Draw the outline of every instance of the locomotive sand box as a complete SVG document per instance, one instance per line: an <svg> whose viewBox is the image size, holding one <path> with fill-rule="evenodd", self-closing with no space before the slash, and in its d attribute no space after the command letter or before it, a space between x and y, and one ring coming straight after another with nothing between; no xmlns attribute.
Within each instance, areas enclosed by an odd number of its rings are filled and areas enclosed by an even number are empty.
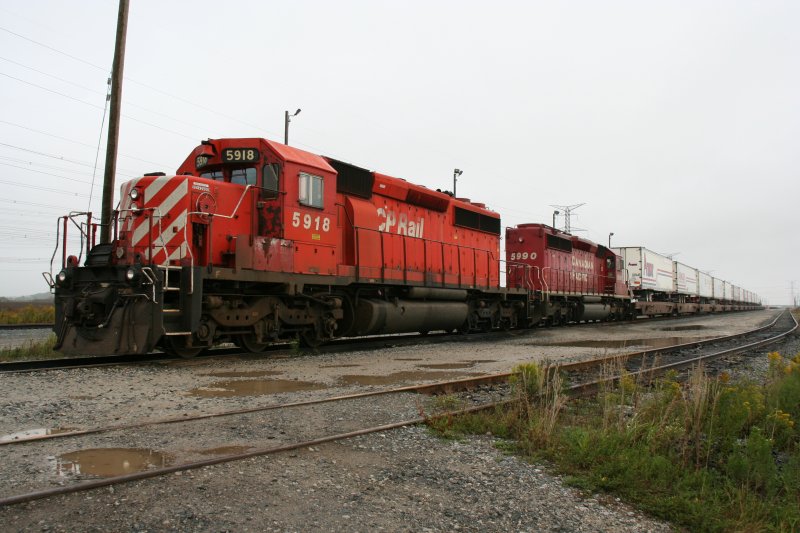
<svg viewBox="0 0 800 533"><path fill-rule="evenodd" d="M124 183L112 223L113 241L95 245L96 225L88 212L63 217L62 269L55 277L44 273L55 293L57 346L63 353L88 355L147 353L158 348L187 357L223 342L233 342L256 353L272 342L298 338L312 347L335 337L444 330L475 331L594 320L624 320L643 314L678 314L759 308L758 296L641 248L611 249L542 224L524 224L506 230L506 260L500 259L501 216L482 204L261 138L207 140L201 143L171 177L157 172ZM80 229L85 259L66 253L67 228L74 222ZM652 278L656 261L658 278Z"/></svg>

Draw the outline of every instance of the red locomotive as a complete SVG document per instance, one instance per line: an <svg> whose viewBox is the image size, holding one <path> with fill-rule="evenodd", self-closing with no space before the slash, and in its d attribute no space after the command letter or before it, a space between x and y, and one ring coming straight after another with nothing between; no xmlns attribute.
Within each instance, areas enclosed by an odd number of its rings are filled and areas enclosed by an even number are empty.
<svg viewBox="0 0 800 533"><path fill-rule="evenodd" d="M500 284L500 216L481 204L474 204L398 179L260 138L206 140L181 164L176 176L149 175L124 183L114 226L119 229L112 243L93 246L81 268L76 258L67 258L55 282L58 345L61 352L89 354L110 353L146 353L157 347L188 356L222 341L231 341L256 352L272 341L297 337L312 345L338 336L457 329L468 330L515 326L524 290L512 301Z"/></svg>
<svg viewBox="0 0 800 533"><path fill-rule="evenodd" d="M55 292L57 349L67 354L145 354L158 347L187 357L225 341L255 352L278 340L299 338L311 346L336 337L439 330L474 331L582 321L632 318L638 312L627 286L623 261L608 248L537 223L507 229L505 272L501 270L499 215L480 204L329 158L260 138L204 140L171 177L158 172L122 184L120 204L114 214L112 242L94 245L95 224L76 221L74 214L63 218L63 246L70 221L81 227L85 261L62 250L62 269L50 283ZM501 272L507 276L507 287L501 286Z"/></svg>
<svg viewBox="0 0 800 533"><path fill-rule="evenodd" d="M614 252L603 246L542 224L523 224L506 230L506 252L508 263L508 287L525 289L541 298L545 305L536 308L539 315L532 318L560 325L573 321L607 320L628 318L630 314L630 294L623 273L623 266Z"/></svg>

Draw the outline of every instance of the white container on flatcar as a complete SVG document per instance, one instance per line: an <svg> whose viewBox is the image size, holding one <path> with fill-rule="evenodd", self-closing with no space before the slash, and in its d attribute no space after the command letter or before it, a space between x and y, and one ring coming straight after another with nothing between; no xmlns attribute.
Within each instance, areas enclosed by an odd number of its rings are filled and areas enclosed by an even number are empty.
<svg viewBox="0 0 800 533"><path fill-rule="evenodd" d="M730 282L724 281L724 294L723 299L726 300L732 300L733 294L732 285Z"/></svg>
<svg viewBox="0 0 800 533"><path fill-rule="evenodd" d="M715 300L720 301L724 299L724 280L717 278L713 278L713 297Z"/></svg>
<svg viewBox="0 0 800 533"><path fill-rule="evenodd" d="M669 293L674 292L673 261L668 258L642 247L623 247L612 249L615 253L623 258L624 266L627 272L629 285L634 290L650 290Z"/></svg>
<svg viewBox="0 0 800 533"><path fill-rule="evenodd" d="M713 279L711 275L700 271L698 271L698 293L700 297L705 298L713 298Z"/></svg>
<svg viewBox="0 0 800 533"><path fill-rule="evenodd" d="M674 261L673 263L674 283L675 291L679 294L694 296L698 295L698 270L680 262Z"/></svg>
<svg viewBox="0 0 800 533"><path fill-rule="evenodd" d="M741 302L742 300L742 290L740 287L736 286L732 286L733 298L732 296L733 301L737 302Z"/></svg>

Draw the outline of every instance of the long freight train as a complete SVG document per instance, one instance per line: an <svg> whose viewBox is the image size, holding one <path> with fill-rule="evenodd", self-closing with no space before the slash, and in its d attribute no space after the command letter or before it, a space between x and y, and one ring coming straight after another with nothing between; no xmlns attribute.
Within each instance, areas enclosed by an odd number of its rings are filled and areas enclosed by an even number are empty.
<svg viewBox="0 0 800 533"><path fill-rule="evenodd" d="M275 341L298 338L312 346L336 337L441 330L475 331L596 320L623 320L642 314L706 312L758 307L757 297L723 282L719 293L698 281L693 293L687 292L684 268L668 264L675 287L645 285L652 267L646 256L637 259L632 249L614 250L540 224L525 224L506 230L506 259L500 257L501 220L499 214L481 204L261 138L207 140L201 143L171 177L157 172L124 183L112 224L112 242L95 244L96 226L89 212L62 217L62 269L54 276L44 273L55 294L57 349L68 354L145 354L157 348L188 357L222 342L231 342L256 353ZM78 226L85 257L66 254L68 227Z"/></svg>

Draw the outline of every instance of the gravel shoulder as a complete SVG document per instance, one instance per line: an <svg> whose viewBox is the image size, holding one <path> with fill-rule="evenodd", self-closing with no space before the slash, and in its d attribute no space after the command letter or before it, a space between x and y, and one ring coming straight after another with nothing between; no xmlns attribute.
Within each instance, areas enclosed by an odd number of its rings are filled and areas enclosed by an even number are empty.
<svg viewBox="0 0 800 533"><path fill-rule="evenodd" d="M419 426L396 430L308 449L214 466L180 474L0 509L0 521L8 531L181 531L423 530L616 531L669 531L669 525L646 518L612 498L580 494L544 468L501 453L490 435L457 442L440 440ZM435 380L438 374L456 375L503 372L523 361L589 357L616 349L549 345L555 343L682 336L691 339L750 329L771 319L775 312L756 312L669 322L637 323L628 327L576 328L536 331L491 342L465 342L444 345L424 344L342 354L263 359L235 359L21 374L0 377L5 394L0 404L0 435L36 428L84 427L212 412L320 397L396 385L409 380ZM391 411L400 421L416 415L418 401L398 400L395 405L363 400L337 413L310 410L286 420L262 413L233 421L212 436L179 424L167 442L149 441L146 432L123 438L109 434L97 445L161 450L177 446L200 457L210 451L249 446L254 440L288 443L305 427L334 432L370 412ZM38 464L3 453L4 496L23 491L34 479L54 486L65 481L52 456L71 451L67 439L50 453L51 459ZM216 395L231 381L268 381L276 378L292 382L313 382L325 388L275 394L260 393L257 386L244 395ZM678 324L698 329L666 330Z"/></svg>

